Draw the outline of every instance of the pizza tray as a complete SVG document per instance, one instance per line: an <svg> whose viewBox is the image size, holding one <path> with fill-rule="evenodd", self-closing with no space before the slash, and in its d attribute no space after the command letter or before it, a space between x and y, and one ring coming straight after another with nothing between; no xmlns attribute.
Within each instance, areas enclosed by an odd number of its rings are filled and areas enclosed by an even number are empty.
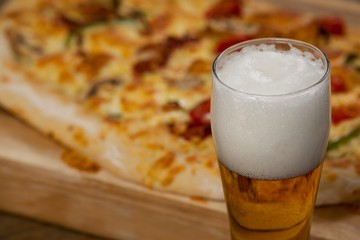
<svg viewBox="0 0 360 240"><path fill-rule="evenodd" d="M0 210L18 214L84 232L113 239L131 239L135 240L146 239L166 240L170 239L177 240L188 239L229 240L229 234L225 203L221 201L212 201L187 197L153 190L111 175L102 170L96 173L89 173L81 172L68 166L60 157L66 150L0 109ZM313 239L333 240L339 239L356 240L360 235L360 209L354 209L350 206L330 206L316 209L311 232Z"/></svg>
<svg viewBox="0 0 360 240"><path fill-rule="evenodd" d="M220 201L212 201L187 197L153 190L114 176L101 169L98 173L89 173L81 172L68 166L61 160L61 156L66 150L0 109L0 210L22 215L35 219L108 238L141 240L139 239L173 240L184 239L229 240L229 234L225 203ZM316 208L311 229L312 240L333 240L337 239L356 240L360 238L360 209L352 206L340 205ZM334 14L342 16L352 29L360 25L360 4L354 0L343 1L337 0L297 0L291 1L279 0L253 1L253 3L264 9L275 8L285 8L297 11L310 12L316 14Z"/></svg>

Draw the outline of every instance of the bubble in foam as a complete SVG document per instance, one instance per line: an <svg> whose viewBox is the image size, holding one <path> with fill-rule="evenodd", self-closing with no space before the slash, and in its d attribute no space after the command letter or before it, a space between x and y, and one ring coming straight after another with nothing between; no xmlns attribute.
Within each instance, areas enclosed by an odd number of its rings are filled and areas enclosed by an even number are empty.
<svg viewBox="0 0 360 240"><path fill-rule="evenodd" d="M290 45L288 50L279 50L273 45L263 45L244 47L242 51L233 53L228 56L216 67L217 75L221 82L214 80L213 87L214 94L212 100L212 127L217 153L220 161L230 169L242 175L260 179L284 179L302 175L313 169L322 162L325 151L329 128L329 81L324 81L317 85L326 72L323 61L314 57L310 52L304 52L297 48ZM230 91L224 84L230 87L240 91ZM297 92L297 94L287 94Z"/></svg>

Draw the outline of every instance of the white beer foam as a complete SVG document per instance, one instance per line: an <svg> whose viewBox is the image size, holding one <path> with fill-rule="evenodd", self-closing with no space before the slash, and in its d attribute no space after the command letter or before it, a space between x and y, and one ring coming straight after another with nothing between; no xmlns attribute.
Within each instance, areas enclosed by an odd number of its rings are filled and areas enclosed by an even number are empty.
<svg viewBox="0 0 360 240"><path fill-rule="evenodd" d="M219 78L226 84L231 87L249 93L271 95L283 94L300 90L310 86L318 81L324 74L325 69L321 60L316 58L309 52L304 52L292 46L288 51L280 51L276 50L274 45L263 45L245 47L241 52L237 52L230 54L223 64L221 69L218 73Z"/></svg>
<svg viewBox="0 0 360 240"><path fill-rule="evenodd" d="M324 65L320 59L316 59L311 53L301 51L293 46L287 51L279 51L270 45L255 46L247 47L240 52L230 54L217 71L218 78L228 86L241 92L232 91L216 80L213 84L213 91L217 91L212 100L212 125L215 143L219 159L226 166L239 174L259 179L284 179L302 175L308 172L320 164L325 153L329 122L329 82L325 81L311 88L296 94L286 94L303 90L319 82L325 73ZM270 96L282 94L282 96ZM246 93L260 94L252 95Z"/></svg>

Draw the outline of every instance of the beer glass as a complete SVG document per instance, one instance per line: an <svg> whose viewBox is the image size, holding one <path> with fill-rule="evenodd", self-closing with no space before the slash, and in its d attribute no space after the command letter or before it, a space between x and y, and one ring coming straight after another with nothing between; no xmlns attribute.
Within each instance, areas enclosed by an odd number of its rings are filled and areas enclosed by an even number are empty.
<svg viewBox="0 0 360 240"><path fill-rule="evenodd" d="M216 58L213 64L213 86L211 102L211 124L226 202L232 239L271 240L300 239L309 239L310 226L329 134L330 118L330 91L329 82L330 66L329 61L322 51L312 45L296 40L276 38L265 38L242 42L227 49Z"/></svg>

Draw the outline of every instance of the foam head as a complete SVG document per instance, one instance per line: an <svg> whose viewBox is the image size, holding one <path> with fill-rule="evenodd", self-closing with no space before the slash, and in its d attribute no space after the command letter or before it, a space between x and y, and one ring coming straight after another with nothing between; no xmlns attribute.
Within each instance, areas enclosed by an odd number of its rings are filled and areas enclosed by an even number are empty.
<svg viewBox="0 0 360 240"><path fill-rule="evenodd" d="M239 51L228 54L223 53L214 63L214 72L212 106L212 128L219 160L230 169L242 175L260 179L284 179L305 174L320 164L323 159L326 147L329 129L330 110L329 99L328 63L325 55L316 56L313 52L318 50L313 48L306 51L297 47L298 41L280 49L274 43L245 46Z"/></svg>

